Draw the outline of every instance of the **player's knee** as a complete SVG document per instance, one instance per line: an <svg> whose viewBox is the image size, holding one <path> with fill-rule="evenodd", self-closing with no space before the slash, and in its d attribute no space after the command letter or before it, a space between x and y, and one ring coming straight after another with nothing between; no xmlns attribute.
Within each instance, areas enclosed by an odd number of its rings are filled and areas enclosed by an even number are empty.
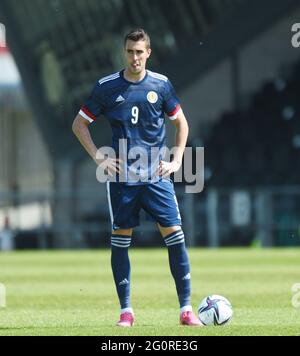
<svg viewBox="0 0 300 356"><path fill-rule="evenodd" d="M159 229L162 236L164 238L169 235L177 231L181 230L181 226L164 227L162 227L159 223L158 225Z"/></svg>
<svg viewBox="0 0 300 356"><path fill-rule="evenodd" d="M133 229L116 229L118 230L113 230L112 233L112 235L132 236Z"/></svg>
<svg viewBox="0 0 300 356"><path fill-rule="evenodd" d="M131 243L131 236L129 235L124 235L112 234L111 239L111 246L115 248L127 249L130 247Z"/></svg>
<svg viewBox="0 0 300 356"><path fill-rule="evenodd" d="M164 236L163 235L164 241L167 247L171 247L171 246L184 244L185 240L184 234L181 228L180 226L177 230L175 230Z"/></svg>
<svg viewBox="0 0 300 356"><path fill-rule="evenodd" d="M112 231L111 240L111 246L113 247L124 248L129 248L131 244L132 229L117 229L119 230L114 230Z"/></svg>

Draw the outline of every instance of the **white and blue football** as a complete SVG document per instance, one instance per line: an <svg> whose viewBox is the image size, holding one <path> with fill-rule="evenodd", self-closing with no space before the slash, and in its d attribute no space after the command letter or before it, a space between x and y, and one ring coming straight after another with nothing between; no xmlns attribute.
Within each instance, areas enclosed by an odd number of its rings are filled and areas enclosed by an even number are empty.
<svg viewBox="0 0 300 356"><path fill-rule="evenodd" d="M203 325L207 326L212 325L224 325L228 323L231 319L233 315L233 309L231 304L228 299L222 296L218 295L212 295L203 299L198 308L198 316Z"/></svg>

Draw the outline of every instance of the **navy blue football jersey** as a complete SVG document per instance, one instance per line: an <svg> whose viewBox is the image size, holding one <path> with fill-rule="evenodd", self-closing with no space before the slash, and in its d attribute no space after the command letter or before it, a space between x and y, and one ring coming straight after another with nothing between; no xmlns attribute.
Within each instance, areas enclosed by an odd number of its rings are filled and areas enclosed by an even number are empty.
<svg viewBox="0 0 300 356"><path fill-rule="evenodd" d="M158 164L159 156L154 159L151 156L151 148L162 149L165 145L166 134L165 121L165 114L172 120L176 119L181 109L179 100L172 85L166 76L147 70L144 78L138 82L129 82L124 78L123 71L107 76L98 81L86 103L81 109L79 113L82 117L91 122L95 121L99 115L103 115L109 120L112 130L112 146L117 154L119 151L119 139L125 139L127 144L127 153L141 149L146 152L149 158L149 164L145 167L141 166L139 168L142 179L138 182L130 180L128 175L126 181L127 184L143 184L147 183L152 175L149 171L153 172L154 166ZM128 161L128 166L132 166L135 160L131 154Z"/></svg>

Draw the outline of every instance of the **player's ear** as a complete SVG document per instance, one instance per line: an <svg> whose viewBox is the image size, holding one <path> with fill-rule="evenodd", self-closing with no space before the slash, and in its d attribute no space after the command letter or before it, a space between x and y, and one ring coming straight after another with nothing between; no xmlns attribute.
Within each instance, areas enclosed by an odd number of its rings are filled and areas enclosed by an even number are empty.
<svg viewBox="0 0 300 356"><path fill-rule="evenodd" d="M152 52L151 48L148 48L147 51L148 55L147 57L148 59L151 55L151 51Z"/></svg>

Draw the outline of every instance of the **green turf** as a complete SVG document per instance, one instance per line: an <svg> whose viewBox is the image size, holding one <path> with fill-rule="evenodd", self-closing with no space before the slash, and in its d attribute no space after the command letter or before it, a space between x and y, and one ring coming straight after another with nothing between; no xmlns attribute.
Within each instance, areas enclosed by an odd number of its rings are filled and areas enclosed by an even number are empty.
<svg viewBox="0 0 300 356"><path fill-rule="evenodd" d="M114 326L119 312L117 300L110 267L110 254L108 250L69 252L21 252L0 254L0 283L5 284L7 291L7 308L0 308L0 335L142 335L146 336L173 335L300 335L300 309L292 306L292 285L300 282L300 249L276 249L271 250L247 249L222 249L218 250L196 249L189 249L192 271L192 301L195 309L204 296L211 294L220 294L225 296L232 302L234 309L234 316L230 325L222 327L190 328L178 326L178 307L174 284L170 275L166 249L142 250L132 248L130 253L132 262L132 300L136 316L136 325L130 329L121 329Z"/></svg>

